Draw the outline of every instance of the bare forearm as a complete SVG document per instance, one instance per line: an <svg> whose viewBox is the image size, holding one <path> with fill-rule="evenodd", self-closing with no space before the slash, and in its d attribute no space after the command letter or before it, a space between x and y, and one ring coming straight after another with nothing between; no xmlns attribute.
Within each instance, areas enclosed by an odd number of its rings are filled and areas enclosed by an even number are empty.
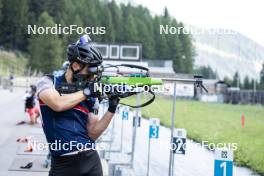
<svg viewBox="0 0 264 176"><path fill-rule="evenodd" d="M78 91L78 92L70 94L68 94L58 97L57 103L58 101L61 112L62 111L64 111L72 108L78 104L82 101L85 100L85 96L83 95L82 91Z"/></svg>
<svg viewBox="0 0 264 176"><path fill-rule="evenodd" d="M69 94L68 94L58 97L56 101L58 105L58 110L60 111L64 111L72 108L78 104L82 101L85 100L85 96L83 95L82 91L80 91L75 93Z"/></svg>
<svg viewBox="0 0 264 176"><path fill-rule="evenodd" d="M44 91L39 94L40 99L46 103L49 107L58 112L67 110L72 108L82 101L85 100L85 96L84 96L82 91L78 91L78 92L61 96L59 94L56 90L46 90L48 91Z"/></svg>
<svg viewBox="0 0 264 176"><path fill-rule="evenodd" d="M110 123L114 115L114 113L112 113L108 111L107 111L102 118L95 123L92 123L88 125L88 132L90 137L95 140L103 133Z"/></svg>

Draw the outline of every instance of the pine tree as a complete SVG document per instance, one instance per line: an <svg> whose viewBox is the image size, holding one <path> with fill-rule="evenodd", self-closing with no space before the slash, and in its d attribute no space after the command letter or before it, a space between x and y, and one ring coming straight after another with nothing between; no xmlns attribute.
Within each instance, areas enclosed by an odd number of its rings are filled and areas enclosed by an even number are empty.
<svg viewBox="0 0 264 176"><path fill-rule="evenodd" d="M232 84L232 80L227 77L224 77L223 81L227 84L231 85Z"/></svg>
<svg viewBox="0 0 264 176"><path fill-rule="evenodd" d="M250 83L249 78L247 75L244 79L243 88L246 89L251 89L252 88Z"/></svg>
<svg viewBox="0 0 264 176"><path fill-rule="evenodd" d="M173 35L166 35L168 48L169 48L169 53L166 55L170 56L168 57L173 60L173 67L175 72L183 72L183 65L181 43L177 34ZM167 17L168 23L166 24L171 24L169 25L177 27L177 25L178 25L176 20L174 20L170 21Z"/></svg>
<svg viewBox="0 0 264 176"><path fill-rule="evenodd" d="M29 63L30 65L29 66L45 73L49 73L56 69L57 69L61 66L62 60L62 50L61 41L57 35L53 34L40 34L38 35L32 35L31 40L30 38L29 50L31 58ZM43 12L40 16L38 20L38 25L41 26L54 26L54 22L47 12Z"/></svg>
<svg viewBox="0 0 264 176"><path fill-rule="evenodd" d="M3 0L2 16L1 29L0 44L9 49L18 49L24 51L26 51L27 38L28 37L26 31L27 31L28 19L28 4L27 0L14 0L10 1L6 0Z"/></svg>
<svg viewBox="0 0 264 176"><path fill-rule="evenodd" d="M203 76L203 78L210 79L216 79L217 77L217 73L213 71L213 69L209 66L205 67L207 66L203 66L199 67L200 68L194 70L193 72L196 74L199 74Z"/></svg>
<svg viewBox="0 0 264 176"><path fill-rule="evenodd" d="M169 18L170 18L169 12L167 8L168 7L165 7L164 12L164 13L163 17L168 19Z"/></svg>
<svg viewBox="0 0 264 176"><path fill-rule="evenodd" d="M260 73L260 80L259 87L260 89L264 89L264 63L262 66L262 69Z"/></svg>
<svg viewBox="0 0 264 176"><path fill-rule="evenodd" d="M186 34L183 23L179 23L179 25L178 25L180 30L179 31L179 38L181 43L182 49L182 63L183 61L182 68L181 66L183 72L187 73L191 73L192 72L194 59L193 58L195 54L192 44L191 40L191 36L188 34Z"/></svg>
<svg viewBox="0 0 264 176"><path fill-rule="evenodd" d="M91 15L91 22L86 26L90 26L97 27L102 26L106 27L103 25L103 21L105 17L104 7L106 7L106 6L102 4L106 2L102 0L91 0L91 4L87 4L88 7L85 8L90 8L91 6L93 13L89 12L89 15ZM107 35L92 35L91 33L91 37L94 41L99 42L103 42L105 36Z"/></svg>
<svg viewBox="0 0 264 176"><path fill-rule="evenodd" d="M151 32L149 28L147 26L142 20L136 19L136 24L138 31L138 41L135 42L140 43L142 44L143 58L150 59L148 58L152 59L154 55L154 50L153 45L154 47L154 41L150 34L149 33Z"/></svg>
<svg viewBox="0 0 264 176"><path fill-rule="evenodd" d="M155 46L155 59L161 59L165 60L166 59L170 59L168 54L169 52L169 47L166 39L165 34L160 34L160 32L159 28L162 23L161 18L157 16L154 19L153 26L154 30Z"/></svg>
<svg viewBox="0 0 264 176"><path fill-rule="evenodd" d="M75 32L73 33L68 35L64 35L67 37L67 43L65 43L65 47L66 46L70 43L72 43L76 42L81 35ZM73 20L71 20L73 23L67 25L75 25L79 27L83 27L81 17L80 18L79 14L76 14L72 16L73 18Z"/></svg>
<svg viewBox="0 0 264 176"><path fill-rule="evenodd" d="M250 89L252 89L256 88L257 90L257 84L256 80L252 78L250 82Z"/></svg>
<svg viewBox="0 0 264 176"><path fill-rule="evenodd" d="M126 5L128 6L122 8L123 14L123 21L122 38L122 42L127 43L132 43L138 40L138 33L135 22L134 17L131 13L132 8L130 4Z"/></svg>
<svg viewBox="0 0 264 176"><path fill-rule="evenodd" d="M48 13L53 19L55 23L59 23L63 16L65 16L65 12L64 10L66 6L67 1L63 0L55 0L57 1L51 0L46 0L46 7L45 9Z"/></svg>
<svg viewBox="0 0 264 176"><path fill-rule="evenodd" d="M136 42L142 44L143 54L143 58L149 59L153 59L155 53L154 50L155 50L154 46L155 38L153 29L152 18L150 15L149 10L142 6L138 6L133 8L132 14L135 20L137 31L138 29L138 37Z"/></svg>
<svg viewBox="0 0 264 176"><path fill-rule="evenodd" d="M106 5L104 5L101 9L102 12L100 13L101 15L101 26L105 27L106 28L106 32L103 36L102 38L102 42L111 43L109 42L114 42L116 39L116 33L114 29L114 26L111 14L111 12L108 6Z"/></svg>
<svg viewBox="0 0 264 176"><path fill-rule="evenodd" d="M239 87L240 81L240 77L238 72L236 72L233 77L232 86L235 87Z"/></svg>
<svg viewBox="0 0 264 176"><path fill-rule="evenodd" d="M65 7L64 11L68 13L61 13L62 17L60 20L60 24L64 26L68 26L72 25L83 26L82 19L79 13L75 13L78 12L77 7L78 9L78 4L75 4L75 1L71 0L64 0L65 2ZM70 43L76 42L79 36L77 33L71 33L73 34L63 35L61 36L64 48L65 49L66 49L65 47Z"/></svg>
<svg viewBox="0 0 264 176"><path fill-rule="evenodd" d="M2 12L3 8L2 10L3 6L3 0L0 0L0 24L2 24ZM0 34L2 32L0 27Z"/></svg>
<svg viewBox="0 0 264 176"><path fill-rule="evenodd" d="M115 40L112 42L120 42L122 38L121 34L122 28L122 12L121 10L117 5L115 1L116 0L111 0L113 1L109 2L108 7L110 11L112 19L113 26L115 33Z"/></svg>
<svg viewBox="0 0 264 176"><path fill-rule="evenodd" d="M36 23L38 19L38 18L40 15L41 14L46 10L49 2L46 0L28 0L29 2L29 10L31 14L32 20L31 22L34 23Z"/></svg>

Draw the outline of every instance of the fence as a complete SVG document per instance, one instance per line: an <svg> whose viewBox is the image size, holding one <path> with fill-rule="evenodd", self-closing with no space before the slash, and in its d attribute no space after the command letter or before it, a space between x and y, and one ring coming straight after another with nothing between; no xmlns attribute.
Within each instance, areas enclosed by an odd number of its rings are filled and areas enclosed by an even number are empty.
<svg viewBox="0 0 264 176"><path fill-rule="evenodd" d="M258 91L248 90L232 91L228 90L224 95L224 101L225 103L240 104L260 104L264 105L264 91Z"/></svg>

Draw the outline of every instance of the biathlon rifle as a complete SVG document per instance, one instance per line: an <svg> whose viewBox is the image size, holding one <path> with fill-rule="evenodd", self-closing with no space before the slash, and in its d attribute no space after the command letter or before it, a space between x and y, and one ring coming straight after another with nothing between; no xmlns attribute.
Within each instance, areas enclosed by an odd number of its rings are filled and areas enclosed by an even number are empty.
<svg viewBox="0 0 264 176"><path fill-rule="evenodd" d="M75 75L75 79L74 83L64 83L57 89L61 94L73 93L80 90L84 90L88 84L94 83L100 88L98 96L99 102L112 96L121 98L125 98L141 93L150 94L152 97L145 102L139 105L131 105L120 103L121 104L129 106L133 108L137 108L146 106L152 103L155 99L155 94L152 90L152 86L162 85L163 81L158 78L151 78L149 74L149 69L145 67L136 65L128 64L112 65L108 64L103 66L95 67L89 67L88 69L92 76L93 74L93 79L89 79L82 75ZM135 72L129 71L127 70L135 70ZM123 68L123 71L120 70Z"/></svg>

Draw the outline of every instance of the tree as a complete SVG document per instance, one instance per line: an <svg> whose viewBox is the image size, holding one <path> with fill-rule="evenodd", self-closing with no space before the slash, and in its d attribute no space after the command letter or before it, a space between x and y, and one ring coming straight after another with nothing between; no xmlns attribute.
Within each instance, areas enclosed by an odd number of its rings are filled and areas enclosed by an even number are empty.
<svg viewBox="0 0 264 176"><path fill-rule="evenodd" d="M227 84L232 85L232 80L227 77L224 77L223 81Z"/></svg>
<svg viewBox="0 0 264 176"><path fill-rule="evenodd" d="M250 82L250 89L254 89L253 90L256 88L257 90L258 84L257 80L256 80L252 78Z"/></svg>
<svg viewBox="0 0 264 176"><path fill-rule="evenodd" d="M9 49L18 49L24 51L26 51L27 39L28 37L26 32L28 23L28 1L26 0L14 0L10 1L6 0L3 0L2 17L1 25L1 29L0 44Z"/></svg>
<svg viewBox="0 0 264 176"><path fill-rule="evenodd" d="M240 77L238 72L236 72L233 77L232 86L235 87L239 87L240 81Z"/></svg>
<svg viewBox="0 0 264 176"><path fill-rule="evenodd" d="M51 0L46 0L46 7L45 9L47 12L53 19L56 23L60 22L61 19L66 15L64 10L66 6L67 1L63 0L55 0L57 1Z"/></svg>
<svg viewBox="0 0 264 176"><path fill-rule="evenodd" d="M170 59L168 53L170 53L169 51L169 47L167 43L167 42L165 35L167 34L160 34L159 28L162 23L162 18L157 16L155 17L154 18L153 27L154 31L155 45L155 59L161 59L165 60L166 59ZM176 69L175 71L177 71Z"/></svg>
<svg viewBox="0 0 264 176"><path fill-rule="evenodd" d="M111 29L115 31L115 36L113 41L111 42L120 42L122 38L121 34L122 26L122 13L120 8L119 8L114 0L112 0L112 1L108 3L108 8L109 8L113 25L113 29Z"/></svg>
<svg viewBox="0 0 264 176"><path fill-rule="evenodd" d="M244 79L243 88L246 89L251 89L252 88L250 83L249 78L247 75Z"/></svg>
<svg viewBox="0 0 264 176"><path fill-rule="evenodd" d="M180 40L178 35L167 35L167 44L169 48L169 54L168 52L169 57L173 60L173 67L175 72L184 72L182 52L182 48ZM170 20L168 17L164 19L167 20L170 22L167 24L171 24L171 26L173 26L177 27L177 22L174 18L172 21L169 21Z"/></svg>
<svg viewBox="0 0 264 176"><path fill-rule="evenodd" d="M141 43L142 45L143 54L142 52L143 58L149 59L153 59L155 56L154 57L155 52L154 45L155 40L152 21L152 17L151 17L149 12L146 8L142 6L137 6L132 12L132 14L135 20L136 27L138 31L138 37L136 41L134 42Z"/></svg>
<svg viewBox="0 0 264 176"><path fill-rule="evenodd" d="M202 78L211 79L216 79L217 77L217 73L213 71L213 69L209 66L205 67L207 66L202 66L200 67L194 71L194 73L199 74L200 74L204 77Z"/></svg>
<svg viewBox="0 0 264 176"><path fill-rule="evenodd" d="M259 89L264 89L264 63L262 66L262 69L260 73L260 78L259 87L258 85Z"/></svg>
<svg viewBox="0 0 264 176"><path fill-rule="evenodd" d="M3 0L0 0L0 24L2 24L2 12L3 4ZM1 34L1 30L0 28L0 32Z"/></svg>
<svg viewBox="0 0 264 176"><path fill-rule="evenodd" d="M105 35L104 36L103 38L102 36L102 41L108 43L106 42L110 43L108 42L114 42L116 37L116 33L114 29L114 26L111 14L111 12L107 5L103 5L105 6L101 7L101 11L103 11L99 14L101 14L101 26L102 26L106 27L106 31L107 31Z"/></svg>
<svg viewBox="0 0 264 176"><path fill-rule="evenodd" d="M126 43L130 43L134 42L138 40L138 32L136 26L134 17L131 13L132 8L130 4L126 5L128 6L122 8L123 14L123 28L122 33L123 39L122 37L122 42Z"/></svg>
<svg viewBox="0 0 264 176"><path fill-rule="evenodd" d="M148 28L147 24L145 23L141 20L137 18L136 20L135 20L138 31L138 40L136 42L143 44L142 45L143 54L143 58L149 59L147 58L153 59L154 55L154 41L151 33L152 31L153 33L152 28Z"/></svg>
<svg viewBox="0 0 264 176"><path fill-rule="evenodd" d="M164 18L170 18L169 12L167 8L168 7L165 7L164 12Z"/></svg>
<svg viewBox="0 0 264 176"><path fill-rule="evenodd" d="M47 1L49 0L28 0L29 4L29 11L32 24L38 23L37 22L38 18L40 15L41 14L46 10L49 2Z"/></svg>
<svg viewBox="0 0 264 176"><path fill-rule="evenodd" d="M178 25L180 30L179 31L179 38L181 43L182 49L182 58L183 63L182 68L183 72L187 73L191 73L192 72L194 59L193 58L195 54L192 44L191 40L191 36L185 32L184 26L183 23L179 23L179 25Z"/></svg>
<svg viewBox="0 0 264 176"><path fill-rule="evenodd" d="M49 73L56 69L60 67L62 62L62 50L61 41L57 35L53 34L40 34L36 35L32 35L29 45L29 50L31 58L30 59L30 63L29 61L30 66L45 73ZM41 26L54 26L54 22L47 12L43 12L40 16L38 20L38 25Z"/></svg>

